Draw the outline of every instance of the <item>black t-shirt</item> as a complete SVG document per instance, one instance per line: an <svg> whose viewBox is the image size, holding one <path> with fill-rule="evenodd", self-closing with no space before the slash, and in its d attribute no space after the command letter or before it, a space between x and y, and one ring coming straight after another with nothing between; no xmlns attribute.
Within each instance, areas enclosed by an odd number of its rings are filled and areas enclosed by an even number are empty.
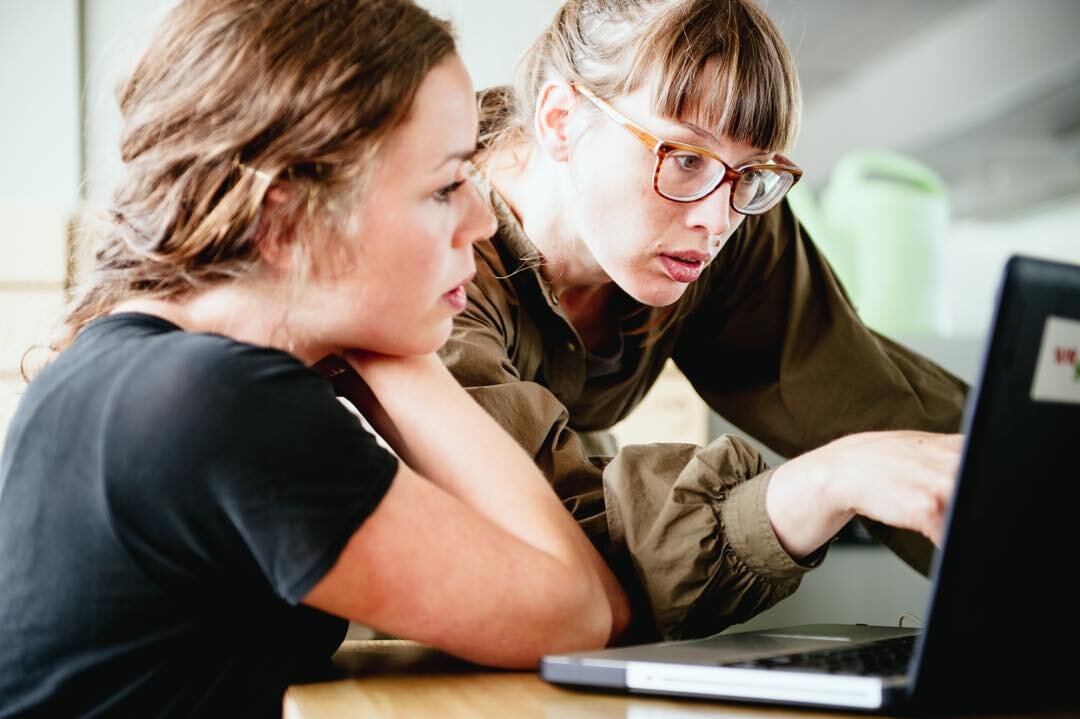
<svg viewBox="0 0 1080 719"><path fill-rule="evenodd" d="M298 603L334 564L347 541L386 493L398 463L336 398L328 382L288 354L207 334L188 333L156 317L129 312L99 319L29 385L9 429L0 466L0 714L156 716L161 715L279 715L286 684L323 678L348 623Z"/></svg>

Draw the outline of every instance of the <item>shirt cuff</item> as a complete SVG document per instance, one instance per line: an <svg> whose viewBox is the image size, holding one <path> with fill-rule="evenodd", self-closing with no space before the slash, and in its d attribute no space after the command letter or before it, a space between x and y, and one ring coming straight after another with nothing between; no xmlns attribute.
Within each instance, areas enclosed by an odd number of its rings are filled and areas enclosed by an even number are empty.
<svg viewBox="0 0 1080 719"><path fill-rule="evenodd" d="M789 578L801 576L821 563L826 555L829 542L798 562L792 558L781 545L774 531L766 509L766 498L768 485L774 470L768 470L732 488L721 508L721 521L726 539L738 558L748 567L757 574L775 578Z"/></svg>

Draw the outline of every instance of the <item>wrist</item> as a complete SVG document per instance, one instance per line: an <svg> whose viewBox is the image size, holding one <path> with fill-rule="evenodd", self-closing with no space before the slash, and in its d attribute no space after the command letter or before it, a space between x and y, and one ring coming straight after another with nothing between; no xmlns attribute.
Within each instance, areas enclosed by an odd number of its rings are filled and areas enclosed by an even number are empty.
<svg viewBox="0 0 1080 719"><path fill-rule="evenodd" d="M851 485L846 480L846 466L842 464L843 456L837 457L831 442L830 444L806 455L808 463L804 470L808 475L808 480L817 496L821 498L824 509L824 523L831 529L830 536L834 535L856 515L853 499L850 490Z"/></svg>
<svg viewBox="0 0 1080 719"><path fill-rule="evenodd" d="M431 386L431 382L444 382L449 375L446 369L436 355L408 356L392 356L361 352L351 351L346 354L346 358L352 367L382 400L383 395L391 393L398 394L405 387L409 388L408 394L421 393Z"/></svg>
<svg viewBox="0 0 1080 719"><path fill-rule="evenodd" d="M798 559L813 553L832 538L855 514L847 500L841 473L833 469L828 451L817 450L785 463L775 470L770 482L766 499L767 511L775 533L783 548L794 558Z"/></svg>

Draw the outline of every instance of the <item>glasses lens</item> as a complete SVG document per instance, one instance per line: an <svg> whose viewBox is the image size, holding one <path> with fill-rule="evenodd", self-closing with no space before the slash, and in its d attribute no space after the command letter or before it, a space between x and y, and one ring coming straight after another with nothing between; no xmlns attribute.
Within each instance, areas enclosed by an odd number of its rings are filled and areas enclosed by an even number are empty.
<svg viewBox="0 0 1080 719"><path fill-rule="evenodd" d="M772 208L782 199L794 183L794 175L787 171L762 168L747 170L734 185L732 203L737 211L744 214L760 214Z"/></svg>
<svg viewBox="0 0 1080 719"><path fill-rule="evenodd" d="M692 201L700 198L709 192L717 178L725 172L723 164L710 157L688 150L676 150L666 154L660 168L656 184L662 195L680 201Z"/></svg>
<svg viewBox="0 0 1080 719"><path fill-rule="evenodd" d="M661 194L673 200L688 202L697 200L710 193L727 170L722 163L711 157L687 150L677 150L666 154L660 168L657 185ZM757 168L746 171L734 185L732 203L737 211L744 214L760 214L770 209L781 200L794 183L794 176L787 171L765 168Z"/></svg>

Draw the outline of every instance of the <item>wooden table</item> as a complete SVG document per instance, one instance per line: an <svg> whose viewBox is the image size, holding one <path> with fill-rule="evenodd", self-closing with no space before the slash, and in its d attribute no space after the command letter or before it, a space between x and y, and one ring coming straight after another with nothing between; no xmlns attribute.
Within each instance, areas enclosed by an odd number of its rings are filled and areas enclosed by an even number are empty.
<svg viewBox="0 0 1080 719"><path fill-rule="evenodd" d="M542 681L536 672L507 672L478 667L415 643L397 640L346 641L335 656L335 663L345 670L347 678L333 682L292 686L285 695L285 719L313 719L351 717L409 719L417 717L444 719L467 717L562 719L726 719L786 716L804 719L853 716L812 710L759 707L690 700L672 700L561 689ZM1044 719L1067 715L1039 715Z"/></svg>

